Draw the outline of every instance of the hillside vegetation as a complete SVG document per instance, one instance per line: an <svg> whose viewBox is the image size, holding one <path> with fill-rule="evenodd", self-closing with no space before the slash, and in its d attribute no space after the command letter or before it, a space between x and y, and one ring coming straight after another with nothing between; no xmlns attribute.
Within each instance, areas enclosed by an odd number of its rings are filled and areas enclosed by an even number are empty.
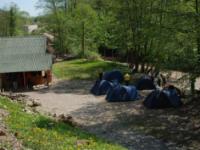
<svg viewBox="0 0 200 150"><path fill-rule="evenodd" d="M53 72L56 77L64 79L71 79L69 80L76 79L96 79L98 76L98 72L101 71L110 71L114 69L119 70L125 73L126 72L130 72L129 68L128 68L127 64L123 64L114 62L100 60L92 61L84 59L75 59L77 60L66 61L54 64L53 68Z"/></svg>

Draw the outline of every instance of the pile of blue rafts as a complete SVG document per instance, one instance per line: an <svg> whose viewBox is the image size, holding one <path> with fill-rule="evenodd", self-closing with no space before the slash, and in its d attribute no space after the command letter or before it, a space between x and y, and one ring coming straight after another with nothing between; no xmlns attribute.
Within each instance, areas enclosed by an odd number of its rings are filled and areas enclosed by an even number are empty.
<svg viewBox="0 0 200 150"><path fill-rule="evenodd" d="M107 94L106 99L109 102L118 102L133 101L137 100L139 96L138 97L138 93L137 90L135 86L124 86L119 84L113 88L110 89Z"/></svg>
<svg viewBox="0 0 200 150"><path fill-rule="evenodd" d="M107 72L103 74L102 79L97 80L91 90L91 93L97 96L108 94L107 93L111 88L113 88L123 81L123 75L120 71L116 70L108 72Z"/></svg>
<svg viewBox="0 0 200 150"><path fill-rule="evenodd" d="M135 86L125 86L120 84L123 80L123 75L120 71L116 70L108 72L107 72L103 74L102 80L97 80L91 90L91 93L97 96L103 95L107 95L106 98L107 101L112 102L130 101L133 101L137 99L138 98L138 94L137 90Z"/></svg>
<svg viewBox="0 0 200 150"><path fill-rule="evenodd" d="M183 105L182 104L182 103L180 94L174 86L170 86L161 90L155 90L149 94L146 98L144 102L144 106L146 106L148 108L153 109L157 109L173 107L177 108Z"/></svg>
<svg viewBox="0 0 200 150"><path fill-rule="evenodd" d="M178 90L174 86L170 86L161 90L156 88L152 78L148 76L144 76L140 78L136 85L136 86L131 85L127 86L121 84L123 80L123 74L119 71L114 70L116 71L107 72L103 75L102 79L97 80L95 84L91 89L91 93L97 96L104 95L106 95L106 100L109 102L117 102L134 101L139 99L140 97L138 91L139 90L153 90L145 99L143 103L145 107L152 109L156 109L174 107L176 108L181 106L182 104L180 94Z"/></svg>
<svg viewBox="0 0 200 150"><path fill-rule="evenodd" d="M141 77L136 84L136 88L139 90L152 90L156 89L156 85L154 84L154 80L151 76L145 75Z"/></svg>
<svg viewBox="0 0 200 150"><path fill-rule="evenodd" d="M118 81L112 82L105 80L97 80L91 90L91 93L97 96L103 95L107 94L109 90L113 88L120 83L116 82Z"/></svg>

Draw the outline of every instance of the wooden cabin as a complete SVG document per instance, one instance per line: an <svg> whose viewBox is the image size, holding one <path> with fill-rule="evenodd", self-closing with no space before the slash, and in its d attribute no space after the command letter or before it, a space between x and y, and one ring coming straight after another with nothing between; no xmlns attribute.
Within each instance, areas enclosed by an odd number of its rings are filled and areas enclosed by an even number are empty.
<svg viewBox="0 0 200 150"><path fill-rule="evenodd" d="M16 37L4 38L0 38L0 89L10 90L14 90L31 88L35 85L47 84L48 85L52 80L52 72L51 74L52 66L52 55L47 52L46 43L46 38L42 36L38 36L40 37Z"/></svg>

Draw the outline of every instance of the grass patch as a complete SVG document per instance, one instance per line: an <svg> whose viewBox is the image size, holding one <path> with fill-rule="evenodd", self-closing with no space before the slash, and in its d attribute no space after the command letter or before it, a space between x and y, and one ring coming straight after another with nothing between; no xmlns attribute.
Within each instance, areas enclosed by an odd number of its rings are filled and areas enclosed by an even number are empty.
<svg viewBox="0 0 200 150"><path fill-rule="evenodd" d="M95 150L124 150L124 148L115 144L110 143L98 138L79 129L63 123L57 122L47 117L43 116L39 114L28 114L23 111L23 105L9 101L7 98L0 97L0 108L6 109L10 114L5 120L6 124L13 133L18 133L18 139L22 140L23 144L26 148L30 148L36 150L76 150L80 149ZM78 145L75 143L79 140L87 140L87 144Z"/></svg>
<svg viewBox="0 0 200 150"><path fill-rule="evenodd" d="M59 78L72 80L73 79L96 79L98 75L98 70L100 69L104 71L109 71L115 69L120 70L125 73L126 72L130 72L130 71L127 65L126 65L119 63L107 61L98 60L94 61L90 61L85 59L75 59L77 60L67 61L63 62L54 64L53 68L53 72L55 75L55 76Z"/></svg>

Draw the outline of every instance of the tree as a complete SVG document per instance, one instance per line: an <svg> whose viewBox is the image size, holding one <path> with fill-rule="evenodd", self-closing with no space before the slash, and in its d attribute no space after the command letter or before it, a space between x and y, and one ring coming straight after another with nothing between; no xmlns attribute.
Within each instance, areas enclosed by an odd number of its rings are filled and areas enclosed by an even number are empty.
<svg viewBox="0 0 200 150"><path fill-rule="evenodd" d="M10 36L12 36L16 35L16 7L15 6L11 6L9 13L9 26Z"/></svg>
<svg viewBox="0 0 200 150"><path fill-rule="evenodd" d="M1 22L0 27L0 36L9 36L24 35L25 33L23 26L26 24L31 23L31 19L28 13L24 11L20 11L16 4L12 4L7 8L3 8L5 9L0 10L0 18Z"/></svg>
<svg viewBox="0 0 200 150"><path fill-rule="evenodd" d="M96 12L90 5L83 2L79 2L75 0L65 1L67 0L54 0L52 1L48 0L44 0L40 2L40 5L45 8L46 12L47 18L52 18L48 20L48 29L51 29L56 38L56 40L55 44L57 49L61 52L69 53L73 53L82 55L86 52L93 49L96 49L96 44L94 40L97 38L96 35L96 29L98 25L96 22L97 22L97 16Z"/></svg>
<svg viewBox="0 0 200 150"><path fill-rule="evenodd" d="M8 17L9 19L9 13L8 12L4 10L0 10L0 18L1 22L0 27L0 36L5 37L3 36L8 36L9 34L9 22Z"/></svg>
<svg viewBox="0 0 200 150"><path fill-rule="evenodd" d="M112 49L117 49L120 54L121 59L130 63L135 64L136 68L142 67L142 71L147 71L150 67L159 70L163 68L180 70L191 73L191 82L194 83L196 77L199 76L200 50L200 29L199 0L141 0L95 0L91 1L87 0L42 0L47 14L52 18L48 20L48 26L52 28L56 37L57 37L57 42L63 43L60 49L66 49L70 53L82 54L86 51L92 51L102 46Z"/></svg>

